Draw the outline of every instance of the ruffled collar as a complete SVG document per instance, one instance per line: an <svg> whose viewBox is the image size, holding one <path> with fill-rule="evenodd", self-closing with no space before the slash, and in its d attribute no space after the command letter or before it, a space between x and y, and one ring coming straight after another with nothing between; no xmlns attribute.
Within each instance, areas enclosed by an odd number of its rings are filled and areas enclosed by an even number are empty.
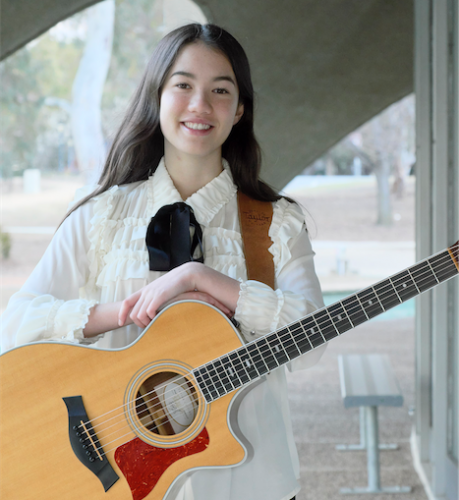
<svg viewBox="0 0 459 500"><path fill-rule="evenodd" d="M217 176L191 196L185 200L182 199L171 178L167 170L164 162L164 158L162 158L155 172L148 180L149 204L148 211L153 217L162 206L177 202L184 201L193 208L197 221L204 226L208 226L210 222L216 214L236 193L237 189L233 182L228 162L222 158L223 171Z"/></svg>

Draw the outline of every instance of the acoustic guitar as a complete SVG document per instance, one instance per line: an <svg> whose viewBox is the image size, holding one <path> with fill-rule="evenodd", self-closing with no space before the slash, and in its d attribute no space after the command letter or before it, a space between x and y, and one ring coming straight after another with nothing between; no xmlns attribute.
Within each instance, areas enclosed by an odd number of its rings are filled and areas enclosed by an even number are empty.
<svg viewBox="0 0 459 500"><path fill-rule="evenodd" d="M237 432L237 410L246 389L266 374L391 308L459 274L459 241L451 247L376 284L247 344L243 342L229 320L215 308L200 302L181 302L170 306L159 314L131 346L116 350L104 350L55 342L39 342L14 349L0 356L1 396L0 427L0 498L7 500L129 500L158 500L172 498L189 472L200 468L237 466L245 460L246 450L243 439Z"/></svg>

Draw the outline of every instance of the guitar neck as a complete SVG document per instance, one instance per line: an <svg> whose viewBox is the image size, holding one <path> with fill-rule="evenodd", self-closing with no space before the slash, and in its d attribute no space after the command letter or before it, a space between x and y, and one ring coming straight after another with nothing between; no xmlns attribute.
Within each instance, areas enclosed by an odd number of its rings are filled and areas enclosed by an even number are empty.
<svg viewBox="0 0 459 500"><path fill-rule="evenodd" d="M278 330L257 339L192 371L208 403L250 383L265 374L318 347L363 323L459 274L459 240L455 245L394 275L329 306L323 308L305 317Z"/></svg>

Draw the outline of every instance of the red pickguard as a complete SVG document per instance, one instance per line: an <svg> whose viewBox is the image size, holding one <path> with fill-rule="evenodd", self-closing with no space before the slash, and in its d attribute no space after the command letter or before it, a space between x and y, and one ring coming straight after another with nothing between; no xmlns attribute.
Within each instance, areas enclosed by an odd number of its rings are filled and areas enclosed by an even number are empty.
<svg viewBox="0 0 459 500"><path fill-rule="evenodd" d="M167 468L175 462L185 457L204 451L207 447L209 443L209 436L205 427L196 438L188 443L180 447L163 449L155 447L144 442L140 439L136 438L118 448L115 453L115 461L124 475L130 487L133 496L133 500L142 500L151 492Z"/></svg>

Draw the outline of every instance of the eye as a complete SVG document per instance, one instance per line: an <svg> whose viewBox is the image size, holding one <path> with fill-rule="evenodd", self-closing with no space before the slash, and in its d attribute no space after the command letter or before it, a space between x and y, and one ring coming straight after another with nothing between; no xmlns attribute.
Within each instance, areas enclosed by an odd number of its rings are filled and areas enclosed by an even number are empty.
<svg viewBox="0 0 459 500"><path fill-rule="evenodd" d="M182 83L175 84L177 85L175 86L181 89L186 89L190 88L190 85L187 83L182 82Z"/></svg>
<svg viewBox="0 0 459 500"><path fill-rule="evenodd" d="M222 94L229 94L229 92L224 88L218 88L214 90L215 93Z"/></svg>

